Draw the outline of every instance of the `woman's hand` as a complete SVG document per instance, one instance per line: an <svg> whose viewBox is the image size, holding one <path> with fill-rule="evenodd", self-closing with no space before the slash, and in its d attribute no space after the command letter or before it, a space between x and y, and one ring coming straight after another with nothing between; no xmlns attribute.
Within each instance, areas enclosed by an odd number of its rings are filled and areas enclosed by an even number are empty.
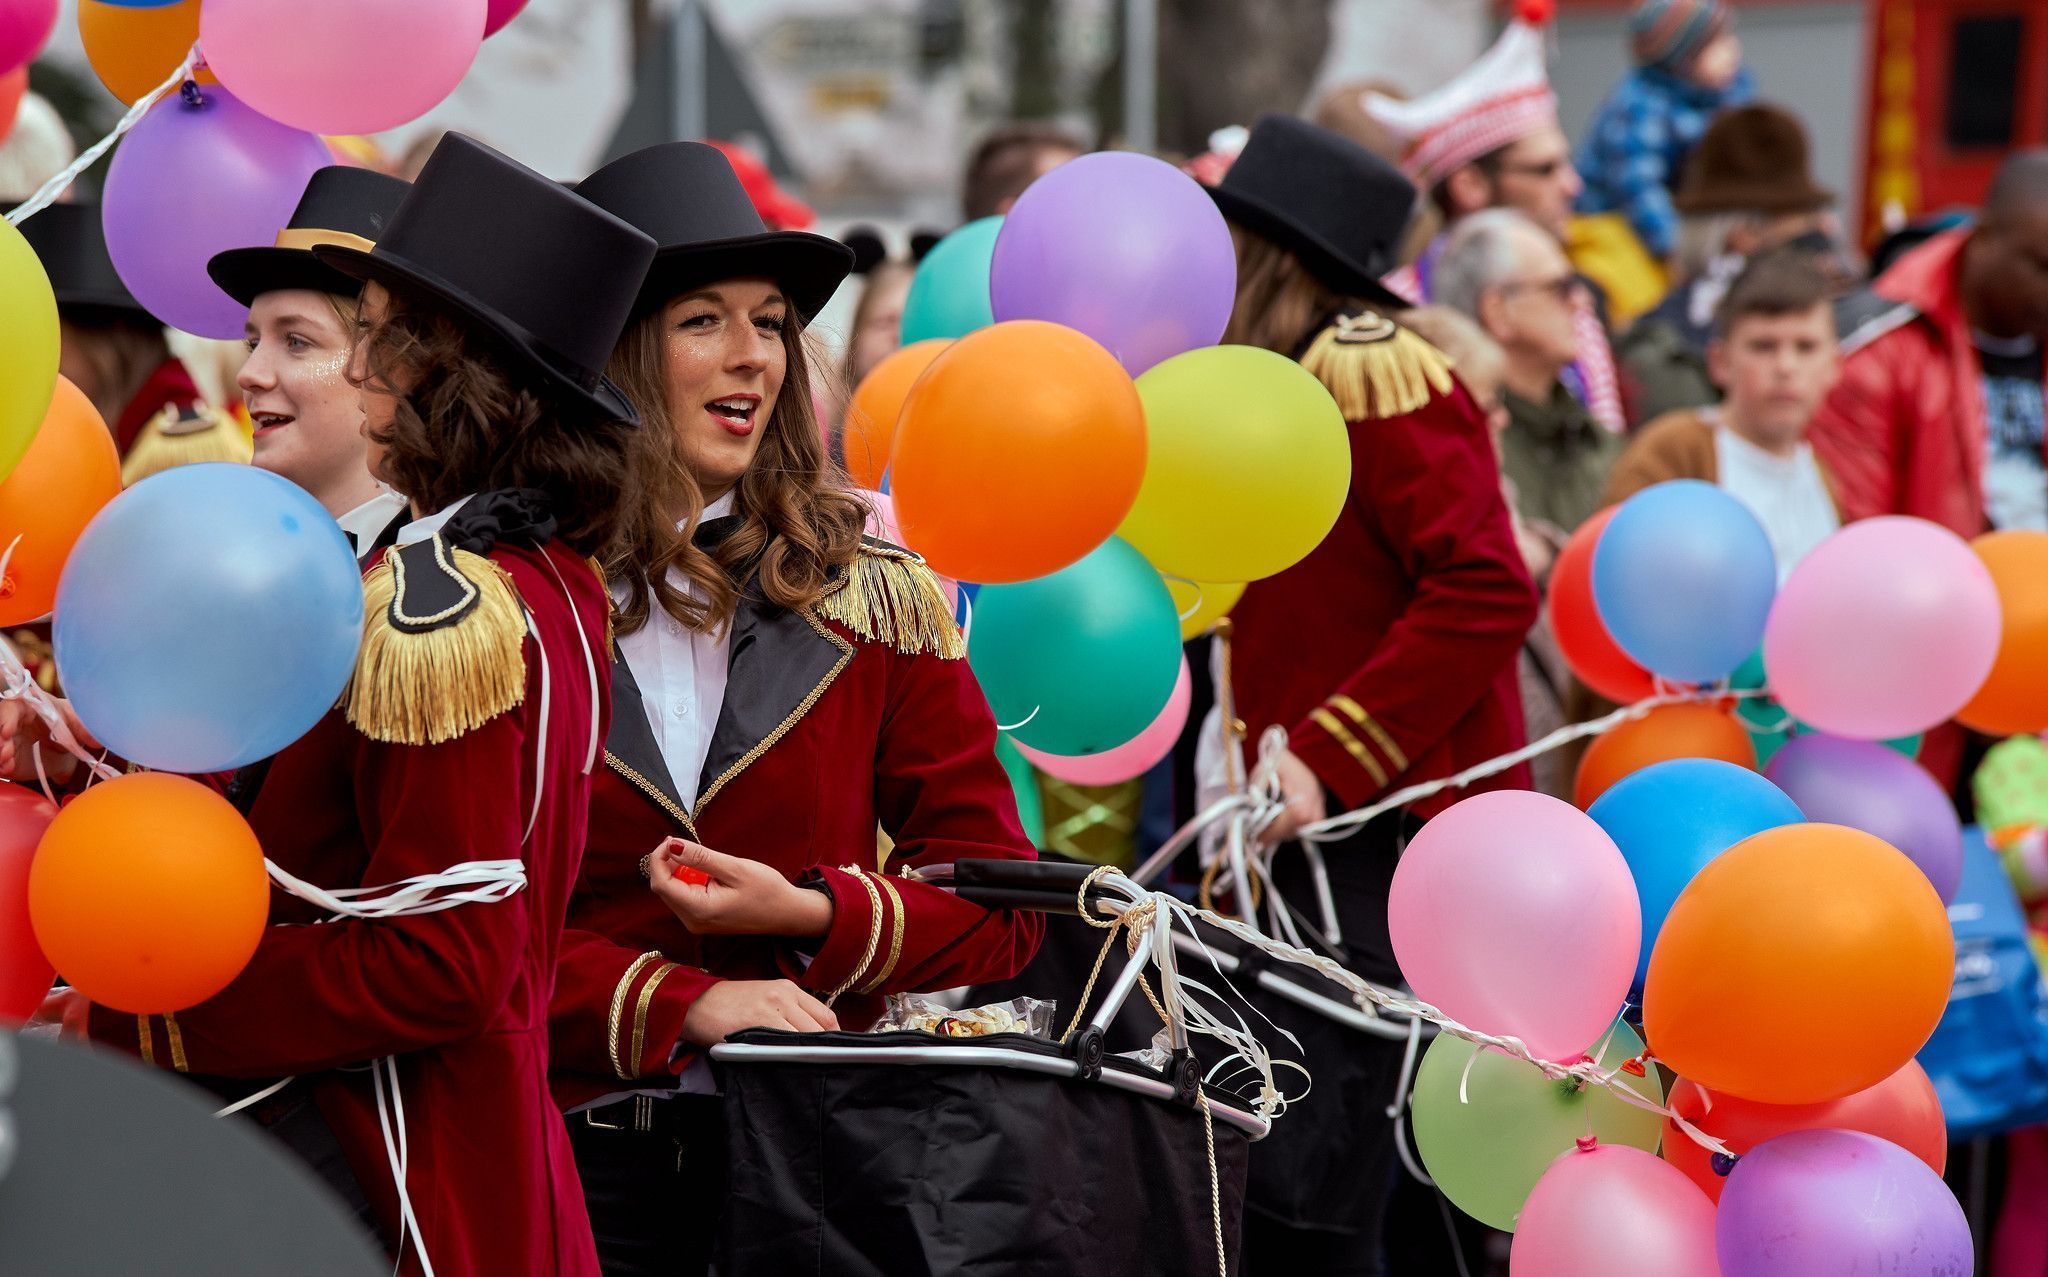
<svg viewBox="0 0 2048 1277"><path fill-rule="evenodd" d="M1260 843L1269 845L1292 839L1304 825L1323 819L1326 813L1326 797L1323 785L1310 768L1289 750L1278 755L1273 762L1274 776L1278 783L1283 807L1281 815L1260 834Z"/></svg>
<svg viewBox="0 0 2048 1277"><path fill-rule="evenodd" d="M89 1040L91 1002L74 988L63 987L52 990L27 1022L31 1031L37 1026L54 1026L58 1037L62 1040L84 1043Z"/></svg>
<svg viewBox="0 0 2048 1277"><path fill-rule="evenodd" d="M723 854L682 838L670 838L647 857L645 864L651 888L692 933L818 937L827 934L834 914L830 893L797 887L772 867L753 860Z"/></svg>
<svg viewBox="0 0 2048 1277"><path fill-rule="evenodd" d="M44 770L53 783L66 783L74 775L79 763L70 753L52 744L49 724L22 699L0 700L0 775L10 779L28 781L37 779L34 747L40 745ZM54 698L65 725L82 748L96 750L102 747L85 729L67 700Z"/></svg>
<svg viewBox="0 0 2048 1277"><path fill-rule="evenodd" d="M706 1048L743 1029L761 1027L805 1032L835 1030L839 1027L833 1011L790 980L724 980L713 985L692 1003L681 1028L684 1041Z"/></svg>

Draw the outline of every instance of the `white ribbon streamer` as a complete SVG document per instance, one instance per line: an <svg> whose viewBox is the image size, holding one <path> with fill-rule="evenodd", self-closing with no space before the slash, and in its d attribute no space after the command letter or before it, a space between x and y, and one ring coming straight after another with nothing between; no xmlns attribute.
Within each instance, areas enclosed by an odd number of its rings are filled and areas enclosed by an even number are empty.
<svg viewBox="0 0 2048 1277"><path fill-rule="evenodd" d="M6 221L15 225L52 204L84 172L100 159L120 137L132 129L159 99L182 85L203 62L198 45L195 41L177 68L162 82L130 106L108 134L83 151L70 165L46 181L30 198L6 213Z"/></svg>

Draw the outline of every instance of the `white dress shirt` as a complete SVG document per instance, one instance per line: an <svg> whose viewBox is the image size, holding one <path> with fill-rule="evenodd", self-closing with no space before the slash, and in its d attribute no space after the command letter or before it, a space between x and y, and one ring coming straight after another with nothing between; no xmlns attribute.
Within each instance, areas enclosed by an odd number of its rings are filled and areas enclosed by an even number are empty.
<svg viewBox="0 0 2048 1277"><path fill-rule="evenodd" d="M398 545L408 545L423 541L440 531L474 494L468 494L458 499L434 514L415 519L404 525L394 539Z"/></svg>
<svg viewBox="0 0 2048 1277"><path fill-rule="evenodd" d="M1725 425L1716 423L1715 433L1718 486L1748 507L1758 518L1774 551L1780 585L1799 561L1841 526L1834 502L1809 445L1802 441L1790 456L1777 456L1741 438Z"/></svg>
<svg viewBox="0 0 2048 1277"><path fill-rule="evenodd" d="M351 539L357 557L361 558L368 550L377 537L407 506L405 497L383 488L378 494L337 518L336 522Z"/></svg>

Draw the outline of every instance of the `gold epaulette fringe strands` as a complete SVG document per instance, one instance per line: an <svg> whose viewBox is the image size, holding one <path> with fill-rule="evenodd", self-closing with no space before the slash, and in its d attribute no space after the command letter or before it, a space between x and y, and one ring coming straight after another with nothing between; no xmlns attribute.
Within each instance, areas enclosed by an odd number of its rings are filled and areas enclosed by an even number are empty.
<svg viewBox="0 0 2048 1277"><path fill-rule="evenodd" d="M1451 393L1451 359L1418 335L1375 313L1356 317L1342 317L1316 337L1300 361L1303 368L1323 381L1347 421L1386 419L1420 410L1433 396Z"/></svg>
<svg viewBox="0 0 2048 1277"><path fill-rule="evenodd" d="M935 654L943 659L959 659L965 655L965 642L936 578L922 561L904 551L884 550L864 545L852 564L843 583L820 601L816 610L821 617L842 624L862 639L885 643L906 654Z"/></svg>
<svg viewBox="0 0 2048 1277"><path fill-rule="evenodd" d="M394 556L387 556L365 578L365 632L347 702L348 721L369 738L383 742L416 745L434 744L457 737L520 705L527 677L522 645L527 631L524 611L509 576L490 559L459 549L451 551L453 566L478 589L478 605L448 624L412 633L391 623L390 612L397 588Z"/></svg>

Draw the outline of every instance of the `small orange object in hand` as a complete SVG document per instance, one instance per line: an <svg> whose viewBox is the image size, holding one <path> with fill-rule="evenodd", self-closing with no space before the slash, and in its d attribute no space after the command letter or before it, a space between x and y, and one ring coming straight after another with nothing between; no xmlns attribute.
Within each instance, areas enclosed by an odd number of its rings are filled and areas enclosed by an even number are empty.
<svg viewBox="0 0 2048 1277"><path fill-rule="evenodd" d="M675 881L694 886L708 885L712 880L707 872L691 866L672 864L671 873Z"/></svg>

